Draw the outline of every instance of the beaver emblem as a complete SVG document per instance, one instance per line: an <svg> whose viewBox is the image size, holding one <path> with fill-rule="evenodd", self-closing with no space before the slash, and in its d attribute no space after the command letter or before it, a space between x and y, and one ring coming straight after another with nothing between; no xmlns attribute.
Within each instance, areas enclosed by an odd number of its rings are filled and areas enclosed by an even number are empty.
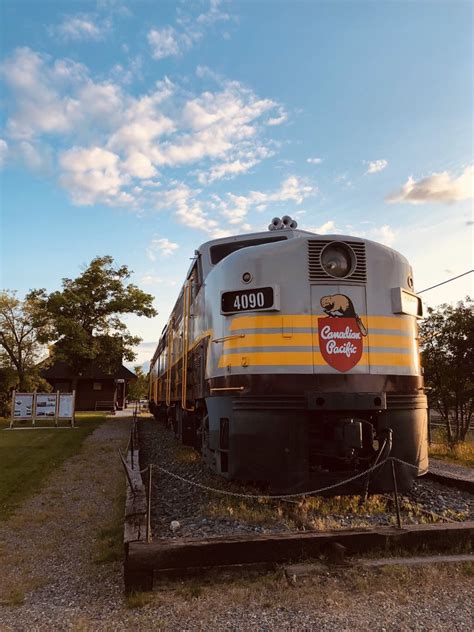
<svg viewBox="0 0 474 632"><path fill-rule="evenodd" d="M328 316L343 318L354 318L358 326L362 336L367 336L367 329L356 312L352 301L348 296L341 294L337 294L333 295L328 295L321 298L320 303L323 310Z"/></svg>

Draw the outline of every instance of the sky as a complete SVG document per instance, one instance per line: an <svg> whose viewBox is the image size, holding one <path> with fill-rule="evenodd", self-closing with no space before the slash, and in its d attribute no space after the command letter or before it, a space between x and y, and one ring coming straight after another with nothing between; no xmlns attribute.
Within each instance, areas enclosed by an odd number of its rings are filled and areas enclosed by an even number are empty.
<svg viewBox="0 0 474 632"><path fill-rule="evenodd" d="M24 294L31 288L59 289L62 277L76 277L95 256L109 254L133 271L132 281L155 297L156 319L126 317L131 333L143 337L136 363L148 361L176 298L196 247L215 237L265 230L272 217L287 214L297 219L300 228L324 234L346 234L374 239L403 252L414 268L415 289L419 291L473 268L473 3L466 1L302 1L294 0L78 1L3 0L1 9L0 120L1 288ZM473 293L473 274L422 295L429 305L458 301Z"/></svg>

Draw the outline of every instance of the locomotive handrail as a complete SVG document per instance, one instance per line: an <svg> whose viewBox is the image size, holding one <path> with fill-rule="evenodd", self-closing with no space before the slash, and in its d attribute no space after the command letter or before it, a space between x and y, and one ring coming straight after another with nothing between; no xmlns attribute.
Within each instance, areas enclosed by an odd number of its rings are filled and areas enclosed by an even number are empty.
<svg viewBox="0 0 474 632"><path fill-rule="evenodd" d="M166 381L166 385L165 402L168 407L171 405L171 372L172 368L171 365L172 355L173 333L173 324L171 321L168 333L168 345L167 360Z"/></svg>
<svg viewBox="0 0 474 632"><path fill-rule="evenodd" d="M231 335L220 338L213 339L212 342L215 343L219 343L234 339L245 338L247 334L234 334L236 335Z"/></svg>
<svg viewBox="0 0 474 632"><path fill-rule="evenodd" d="M183 350L182 373L182 384L181 403L182 409L190 412L195 410L194 406L187 407L187 382L188 360L189 332L190 305L191 301L191 283L192 279L189 279L185 285L183 293Z"/></svg>

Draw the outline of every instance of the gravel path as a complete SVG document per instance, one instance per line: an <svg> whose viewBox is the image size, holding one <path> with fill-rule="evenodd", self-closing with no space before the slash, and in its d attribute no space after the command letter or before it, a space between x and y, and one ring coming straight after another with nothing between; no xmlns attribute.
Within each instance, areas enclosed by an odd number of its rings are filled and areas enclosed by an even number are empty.
<svg viewBox="0 0 474 632"><path fill-rule="evenodd" d="M96 600L98 585L105 614L120 596L121 588L120 564L96 564L94 559L100 551L99 530L112 527L117 514L117 501L123 488L123 480L117 455L117 448L125 446L130 420L105 421L86 439L80 452L68 460L50 475L41 492L27 501L9 520L0 524L0 604L24 600L24 604L16 607L0 607L0 625L9 630L47 629L46 620L58 623L69 618L79 618L83 610Z"/></svg>
<svg viewBox="0 0 474 632"><path fill-rule="evenodd" d="M0 524L0 607L0 631L72 631L77 632L171 630L190 631L214 628L225 630L368 630L470 630L472 622L472 567L437 567L390 573L352 569L345 571L325 571L305 585L289 587L281 571L253 579L246 579L182 582L151 595L140 596L127 602L123 595L121 562L95 562L100 546L99 531L114 525L118 499L124 490L124 479L116 454L116 448L126 442L128 420L114 420L106 422L85 440L82 451L52 473L40 493L28 501L7 521ZM12 606L16 590L18 596L24 593L24 602Z"/></svg>
<svg viewBox="0 0 474 632"><path fill-rule="evenodd" d="M388 495L371 496L363 506L359 507L357 497L338 497L331 499L316 497L300 501L288 502L249 500L212 493L163 473L155 468L154 487L152 497L152 524L154 537L196 538L253 533L279 533L298 530L319 530L329 528L386 525L395 524L395 510L392 497ZM231 491L256 495L259 491L230 483L209 470L201 460L197 452L180 444L165 426L150 419L139 422L141 468L145 468L150 463L163 467L189 481L224 491ZM405 525L422 522L474 520L474 495L422 478L415 481L412 492L401 496L402 520ZM180 526L176 532L170 532L171 521L178 521Z"/></svg>

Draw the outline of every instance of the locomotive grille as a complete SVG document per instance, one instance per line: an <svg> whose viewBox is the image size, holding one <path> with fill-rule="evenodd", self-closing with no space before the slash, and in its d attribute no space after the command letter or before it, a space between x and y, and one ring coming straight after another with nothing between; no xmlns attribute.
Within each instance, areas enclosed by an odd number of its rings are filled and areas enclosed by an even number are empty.
<svg viewBox="0 0 474 632"><path fill-rule="evenodd" d="M327 273L321 265L321 253L323 249L328 243L331 243L335 240L308 240L308 262L309 280L312 281L330 280L336 283L353 284L365 284L367 280L366 265L366 256L365 243L361 242L347 241L342 242L351 248L355 255L356 259L356 264L351 274L343 278L335 278Z"/></svg>

